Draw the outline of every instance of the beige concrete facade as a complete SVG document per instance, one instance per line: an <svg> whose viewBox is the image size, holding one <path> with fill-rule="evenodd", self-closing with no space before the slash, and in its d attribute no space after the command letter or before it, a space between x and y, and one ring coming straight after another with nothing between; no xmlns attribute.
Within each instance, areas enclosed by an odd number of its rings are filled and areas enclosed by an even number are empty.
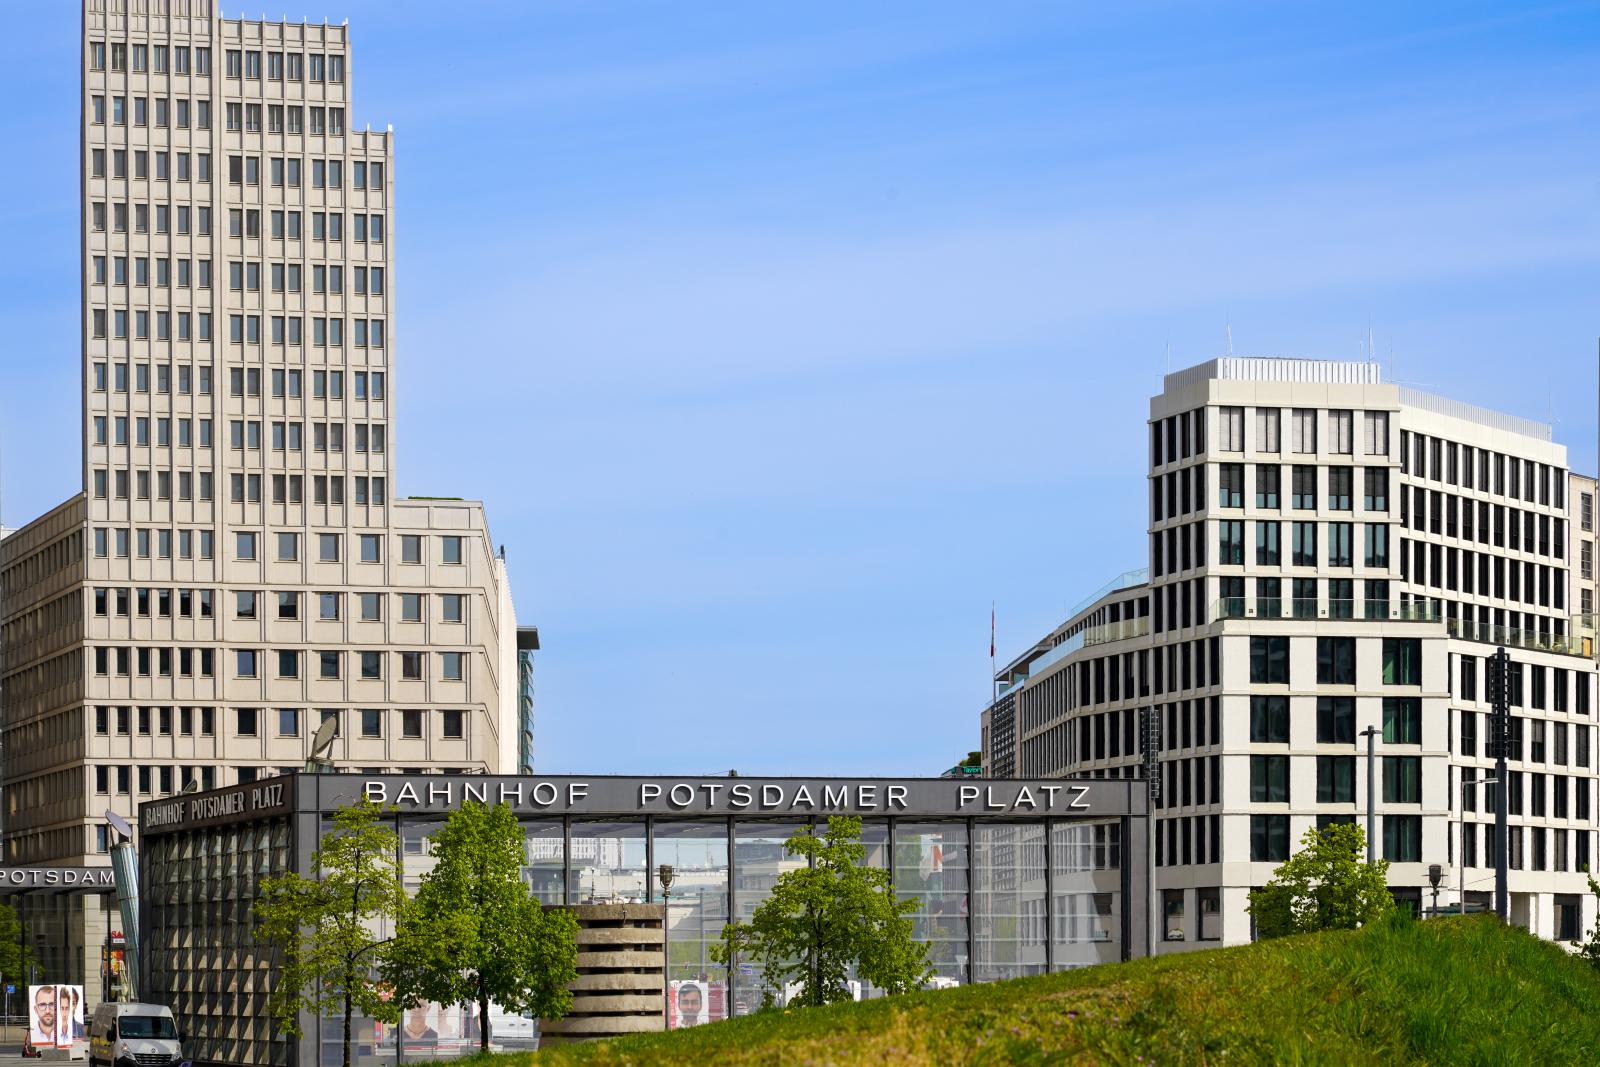
<svg viewBox="0 0 1600 1067"><path fill-rule="evenodd" d="M346 26L220 19L209 0L85 0L82 104L83 482L79 495L5 539L0 552L0 704L6 808L5 863L92 863L106 845L104 810L132 817L136 803L186 788L219 786L302 766L321 720L337 716L340 731L329 756L339 767L365 771L512 772L517 756L515 625L505 569L478 502L397 497L395 412L400 338L394 327L396 214L393 132L355 124L350 36Z"/></svg>

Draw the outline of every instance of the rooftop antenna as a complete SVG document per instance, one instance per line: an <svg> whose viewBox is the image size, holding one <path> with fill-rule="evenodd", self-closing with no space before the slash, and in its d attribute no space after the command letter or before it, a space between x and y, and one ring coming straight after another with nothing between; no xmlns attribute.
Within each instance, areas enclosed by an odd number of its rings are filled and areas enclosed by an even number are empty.
<svg viewBox="0 0 1600 1067"><path fill-rule="evenodd" d="M1231 331L1231 318L1227 321L1226 328L1226 354L1231 357L1233 354L1233 343Z"/></svg>

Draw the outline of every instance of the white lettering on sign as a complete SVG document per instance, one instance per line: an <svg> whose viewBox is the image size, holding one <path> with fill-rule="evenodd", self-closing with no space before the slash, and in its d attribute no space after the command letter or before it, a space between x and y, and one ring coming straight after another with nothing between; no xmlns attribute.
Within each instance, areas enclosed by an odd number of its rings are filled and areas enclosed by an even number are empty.
<svg viewBox="0 0 1600 1067"><path fill-rule="evenodd" d="M1036 812L1042 809L1038 794L1043 796L1042 810L1046 812L1055 811L1058 807L1070 810L1087 811L1092 807L1087 798L1090 791L1089 786L1071 786L1019 784L1015 786L1000 785L980 786L964 785L958 788L958 808L963 809L975 805L986 811L1021 811ZM1058 806L1057 795L1065 790L1067 794L1065 802Z"/></svg>
<svg viewBox="0 0 1600 1067"><path fill-rule="evenodd" d="M455 781L430 777L388 782L377 780L365 781L360 794L376 804L439 809L470 802L494 802L546 810L621 814L628 809L627 792L617 795L617 786L634 793L632 810L730 812L752 809L806 813L924 812L930 815L997 813L1035 814L1091 812L1091 785L1003 781L976 783L893 783L877 781L755 781L733 780L641 781L596 784L559 778L552 780ZM148 805L143 812L145 826L157 827L287 805L288 796L283 785L270 785L170 804Z"/></svg>
<svg viewBox="0 0 1600 1067"><path fill-rule="evenodd" d="M67 887L93 889L115 886L114 872L111 867L100 868L0 868L0 884L21 887Z"/></svg>

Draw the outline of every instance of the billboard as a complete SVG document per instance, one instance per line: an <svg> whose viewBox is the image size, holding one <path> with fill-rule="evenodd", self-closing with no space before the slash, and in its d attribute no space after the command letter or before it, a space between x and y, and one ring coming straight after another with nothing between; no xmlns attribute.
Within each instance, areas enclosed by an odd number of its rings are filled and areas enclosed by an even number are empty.
<svg viewBox="0 0 1600 1067"><path fill-rule="evenodd" d="M71 1049L75 1043L86 1041L84 1001L84 988L79 985L36 985L28 987L29 1021L29 1037L35 1048L56 1048Z"/></svg>

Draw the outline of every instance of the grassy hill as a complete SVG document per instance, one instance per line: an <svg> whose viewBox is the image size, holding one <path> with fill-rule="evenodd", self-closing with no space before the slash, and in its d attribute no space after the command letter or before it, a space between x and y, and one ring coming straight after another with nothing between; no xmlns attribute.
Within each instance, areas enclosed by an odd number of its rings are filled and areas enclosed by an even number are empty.
<svg viewBox="0 0 1600 1067"><path fill-rule="evenodd" d="M1189 1064L1592 1064L1600 1060L1600 973L1559 948L1481 916L1423 922L1398 921L1355 932L1321 934L864 1003L764 1014L681 1032L494 1057L492 1067L567 1067L571 1065L866 1065Z"/></svg>

